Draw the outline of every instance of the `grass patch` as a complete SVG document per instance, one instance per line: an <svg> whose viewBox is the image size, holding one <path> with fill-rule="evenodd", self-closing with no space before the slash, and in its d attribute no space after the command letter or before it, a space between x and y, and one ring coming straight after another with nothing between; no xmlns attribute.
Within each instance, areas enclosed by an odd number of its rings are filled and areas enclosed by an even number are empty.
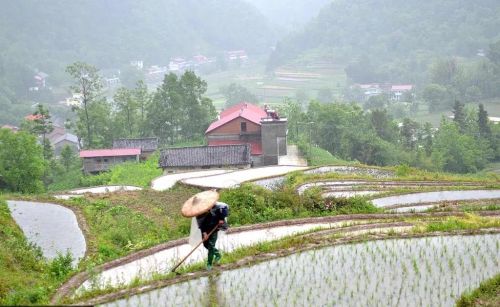
<svg viewBox="0 0 500 307"><path fill-rule="evenodd" d="M500 306L500 274L497 274L492 278L481 283L479 287L473 291L464 293L457 302L455 306L460 307L483 306Z"/></svg>
<svg viewBox="0 0 500 307"><path fill-rule="evenodd" d="M301 153L303 153L305 158L310 166L334 165L339 164L346 165L356 163L354 162L350 162L341 159L334 156L328 151L316 146L311 146L305 142L298 142L297 145Z"/></svg>
<svg viewBox="0 0 500 307"><path fill-rule="evenodd" d="M448 217L448 218L435 221L425 222L415 226L414 231L418 233L433 232L447 232L457 230L474 230L500 227L500 219L496 218L485 217L481 217L476 215L467 213L464 217Z"/></svg>

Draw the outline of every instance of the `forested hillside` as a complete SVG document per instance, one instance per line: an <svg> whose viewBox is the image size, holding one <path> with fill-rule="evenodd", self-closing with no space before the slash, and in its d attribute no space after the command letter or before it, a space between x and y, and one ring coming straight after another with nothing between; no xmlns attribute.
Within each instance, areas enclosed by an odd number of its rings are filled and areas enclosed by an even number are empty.
<svg viewBox="0 0 500 307"><path fill-rule="evenodd" d="M314 52L335 62L345 64L348 76L356 82L418 82L425 78L428 64L439 57L473 57L482 50L487 50L491 44L500 39L500 2L495 0L470 1L466 0L445 0L441 1L423 0L337 0L326 6L314 20L310 22L304 30L290 36L279 43L269 62L270 69L296 58L305 53Z"/></svg>
<svg viewBox="0 0 500 307"><path fill-rule="evenodd" d="M50 75L50 86L59 86L67 77L63 69L69 64L76 61L85 61L103 69L119 69L133 60L143 60L145 65L166 65L171 57L187 57L199 54L210 56L217 56L225 50L244 49L250 54L266 54L274 44L274 35L265 17L252 5L242 0L212 0L206 1L184 0L146 0L142 1L126 0L80 0L72 1L56 0L46 1L26 0L24 1L4 1L0 13L0 98L0 105L11 114L26 114L26 104L19 101L28 98L28 88L33 86L33 75L37 69ZM7 122L5 118L1 118L3 124Z"/></svg>

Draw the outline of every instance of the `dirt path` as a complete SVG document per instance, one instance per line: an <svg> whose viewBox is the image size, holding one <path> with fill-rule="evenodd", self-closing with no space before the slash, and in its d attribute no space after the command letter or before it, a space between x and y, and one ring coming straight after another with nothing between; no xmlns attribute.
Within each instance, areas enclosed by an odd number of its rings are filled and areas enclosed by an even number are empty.
<svg viewBox="0 0 500 307"><path fill-rule="evenodd" d="M267 167L253 168L222 174L197 178L193 178L182 180L183 183L194 186L204 188L230 188L235 187L244 182L270 177L283 175L295 171L304 170L308 167L294 166L269 166Z"/></svg>

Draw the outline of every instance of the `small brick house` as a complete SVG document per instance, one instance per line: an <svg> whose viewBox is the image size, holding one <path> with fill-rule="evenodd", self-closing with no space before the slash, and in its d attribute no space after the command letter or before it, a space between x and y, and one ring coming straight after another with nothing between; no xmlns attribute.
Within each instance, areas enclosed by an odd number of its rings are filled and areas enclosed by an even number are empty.
<svg viewBox="0 0 500 307"><path fill-rule="evenodd" d="M138 161L141 154L141 148L121 148L119 149L110 149L88 150L84 150L80 151L80 156L83 160L83 171L87 174L94 174L109 170L111 166L122 163L132 161Z"/></svg>
<svg viewBox="0 0 500 307"><path fill-rule="evenodd" d="M206 138L209 146L243 144L249 144L251 149L252 165L257 166L278 164L278 157L287 154L287 118L280 118L275 111L257 106L246 102L242 102L225 110L220 113L220 118L209 126L205 133Z"/></svg>

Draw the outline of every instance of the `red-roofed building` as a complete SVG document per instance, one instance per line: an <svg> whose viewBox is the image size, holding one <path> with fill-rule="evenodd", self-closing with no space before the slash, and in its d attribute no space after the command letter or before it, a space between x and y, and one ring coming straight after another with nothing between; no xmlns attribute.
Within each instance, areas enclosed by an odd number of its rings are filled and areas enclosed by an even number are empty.
<svg viewBox="0 0 500 307"><path fill-rule="evenodd" d="M286 155L287 151L286 149L287 119L280 119L275 111L263 108L246 102L243 102L224 110L220 114L220 118L209 126L205 133L209 147L210 146L244 144L250 144L253 166L278 164L278 156Z"/></svg>
<svg viewBox="0 0 500 307"><path fill-rule="evenodd" d="M29 121L33 121L38 120L43 118L43 115L41 114L31 114L26 116L25 115L25 119Z"/></svg>
<svg viewBox="0 0 500 307"><path fill-rule="evenodd" d="M97 173L109 170L111 166L121 163L125 162L134 161L138 161L141 154L141 148L117 148L115 149L106 149L88 150L84 150L80 151L80 156L83 160L83 169L85 173Z"/></svg>
<svg viewBox="0 0 500 307"><path fill-rule="evenodd" d="M8 129L13 132L15 133L19 131L19 127L10 125L4 125L0 127L3 129Z"/></svg>

